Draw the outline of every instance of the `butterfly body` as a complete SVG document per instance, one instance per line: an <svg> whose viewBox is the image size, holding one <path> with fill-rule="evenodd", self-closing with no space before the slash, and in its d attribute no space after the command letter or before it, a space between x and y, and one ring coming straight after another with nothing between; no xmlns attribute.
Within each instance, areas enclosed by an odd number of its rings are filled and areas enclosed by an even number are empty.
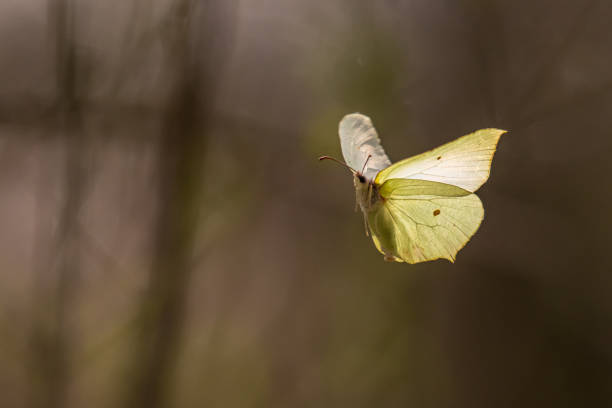
<svg viewBox="0 0 612 408"><path fill-rule="evenodd" d="M454 262L457 253L469 240L477 230L484 216L484 211L481 201L474 193L488 178L490 165L499 137L505 132L497 129L484 129L465 136L429 152L392 164L385 153L369 117L356 113L345 116L340 123L339 131L342 150L347 166L352 169L357 204L363 213L366 227L376 247L388 261L415 263L443 258Z"/></svg>
<svg viewBox="0 0 612 408"><path fill-rule="evenodd" d="M366 179L363 175L357 174L354 177L354 185L356 193L356 203L365 215L375 207L380 204L381 200L378 187L374 181Z"/></svg>

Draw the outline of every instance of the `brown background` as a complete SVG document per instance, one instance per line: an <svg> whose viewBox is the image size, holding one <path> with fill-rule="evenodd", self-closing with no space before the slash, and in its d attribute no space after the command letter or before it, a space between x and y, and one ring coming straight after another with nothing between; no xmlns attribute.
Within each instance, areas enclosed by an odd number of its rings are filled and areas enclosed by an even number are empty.
<svg viewBox="0 0 612 408"><path fill-rule="evenodd" d="M5 0L0 3L0 401L1 407L542 407L605 407L612 402L612 281L610 253L612 150L612 3L604 1L406 0L371 1ZM363 232L361 216L353 212L352 182L344 170L315 160L319 154L340 155L336 124L343 115L357 110L372 117L392 160L400 160L482 127L510 129L500 142L489 181L478 193L487 209L484 224L453 264L443 261L414 265L385 263Z"/></svg>

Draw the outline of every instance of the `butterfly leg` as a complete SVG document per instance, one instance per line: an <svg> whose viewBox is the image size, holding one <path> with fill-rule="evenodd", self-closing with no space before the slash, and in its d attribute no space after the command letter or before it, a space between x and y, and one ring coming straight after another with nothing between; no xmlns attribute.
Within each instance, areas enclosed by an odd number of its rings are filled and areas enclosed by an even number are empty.
<svg viewBox="0 0 612 408"><path fill-rule="evenodd" d="M364 221L365 235L368 236L369 236L369 229L368 220L366 215L364 211L363 216Z"/></svg>

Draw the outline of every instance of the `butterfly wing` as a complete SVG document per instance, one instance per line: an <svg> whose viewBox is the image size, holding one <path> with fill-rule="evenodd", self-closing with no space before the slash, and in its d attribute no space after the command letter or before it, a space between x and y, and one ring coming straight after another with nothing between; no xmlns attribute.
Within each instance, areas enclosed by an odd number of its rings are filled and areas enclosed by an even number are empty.
<svg viewBox="0 0 612 408"><path fill-rule="evenodd" d="M385 259L401 262L415 263L444 258L454 262L457 253L469 240L477 230L484 216L484 210L481 202L475 194L456 186L437 182L421 180L392 179L385 182L380 188L379 192L382 199L380 203L368 213L368 223L373 240L379 251L385 255Z"/></svg>
<svg viewBox="0 0 612 408"><path fill-rule="evenodd" d="M376 177L376 183L380 185L389 179L403 178L434 181L453 185L473 193L488 179L492 160L499 138L506 131L498 129L481 129L430 151L398 162L380 171Z"/></svg>
<svg viewBox="0 0 612 408"><path fill-rule="evenodd" d="M361 171L367 159L367 168L364 175L369 179L373 179L379 171L391 165L391 162L385 153L375 129L369 117L358 113L353 113L345 116L341 121L339 125L339 134L342 152L344 158L347 165L357 171ZM369 160L367 156L371 156Z"/></svg>

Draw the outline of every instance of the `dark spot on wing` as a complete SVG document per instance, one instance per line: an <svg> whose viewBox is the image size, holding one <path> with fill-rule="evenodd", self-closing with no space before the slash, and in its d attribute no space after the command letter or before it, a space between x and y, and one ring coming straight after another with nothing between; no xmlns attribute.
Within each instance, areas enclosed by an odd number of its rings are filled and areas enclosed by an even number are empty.
<svg viewBox="0 0 612 408"><path fill-rule="evenodd" d="M442 156L438 156L437 159L437 160L441 160Z"/></svg>
<svg viewBox="0 0 612 408"><path fill-rule="evenodd" d="M433 215L436 216L440 214L441 213L439 209L437 209L433 211Z"/></svg>

